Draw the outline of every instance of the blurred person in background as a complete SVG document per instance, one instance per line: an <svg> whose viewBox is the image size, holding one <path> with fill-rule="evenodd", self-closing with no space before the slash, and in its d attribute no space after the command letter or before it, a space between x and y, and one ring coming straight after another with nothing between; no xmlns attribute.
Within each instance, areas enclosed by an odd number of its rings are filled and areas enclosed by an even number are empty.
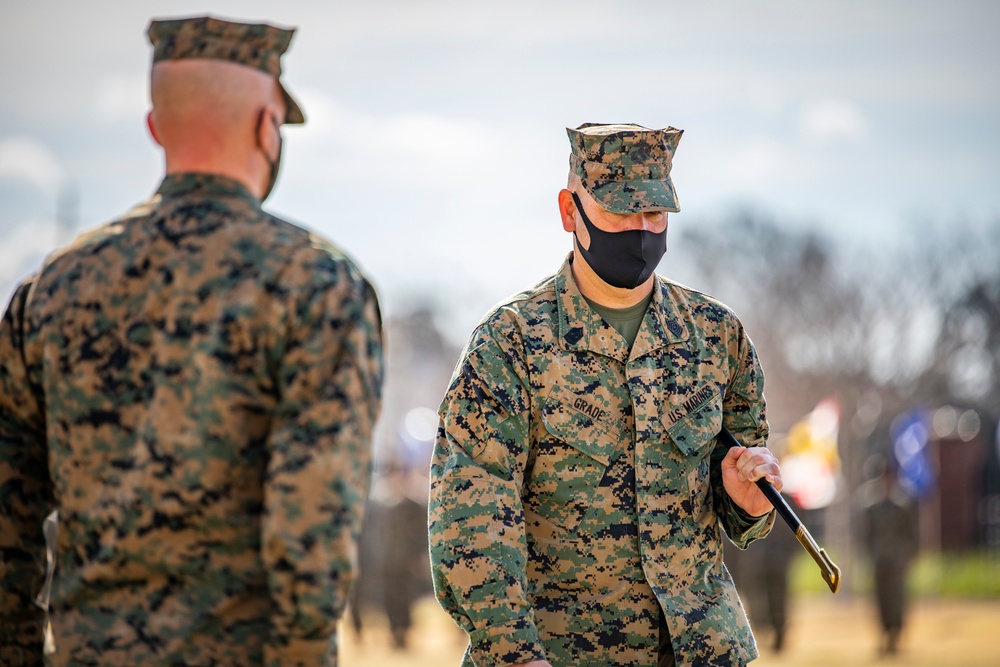
<svg viewBox="0 0 1000 667"><path fill-rule="evenodd" d="M870 481L862 489L863 505L862 521L863 543L873 567L874 593L882 634L878 651L881 656L897 654L900 637L904 626L907 603L906 588L910 566L918 551L919 544L916 517L912 502L899 486L894 473L882 457L875 457L865 463Z"/></svg>
<svg viewBox="0 0 1000 667"><path fill-rule="evenodd" d="M377 298L366 276L334 245L261 209L276 180L282 150L281 125L305 121L299 107L280 82L280 59L292 39L292 30L205 18L152 21L147 32L153 48L149 131L165 153L166 175L152 199L54 253L16 290L0 326L0 665L43 665L42 630L45 612L31 603L41 586L42 519L55 508L60 519L49 608L55 665L303 665L336 664L336 630L356 564L356 543L369 476L370 439L380 403L383 367L381 322Z"/></svg>
<svg viewBox="0 0 1000 667"><path fill-rule="evenodd" d="M402 462L391 462L382 483L373 487L372 501L379 508L382 558L382 583L384 587L383 608L388 619L393 648L400 650L408 648L408 637L412 622L412 610L419 598L431 592L428 558L428 540L426 526L426 476L418 490L411 481L415 478Z"/></svg>
<svg viewBox="0 0 1000 667"><path fill-rule="evenodd" d="M669 174L681 130L654 130L631 124L586 124L568 131L571 147L569 184L557 195L562 226L573 237L573 249L557 274L496 306L475 330L458 364L440 410L441 423L432 460L429 528L435 588L440 603L470 636L464 665L594 666L623 665L743 665L758 656L752 633L722 555L722 529L741 547L767 534L774 522L772 507L753 481L765 477L781 489L778 461L764 446L768 435L762 373L753 345L732 310L712 298L653 274L666 249L667 212L680 210ZM723 448L715 438L724 425L747 447Z"/></svg>
<svg viewBox="0 0 1000 667"><path fill-rule="evenodd" d="M426 526L427 504L426 461L422 471L418 472L397 457L392 457L376 465L365 515L365 525L361 537L359 574L352 596L350 610L351 623L357 640L362 641L365 622L373 611L380 614L388 621L391 647L396 650L406 650L409 646L409 637L413 622L412 610L419 599L433 592L430 575Z"/></svg>

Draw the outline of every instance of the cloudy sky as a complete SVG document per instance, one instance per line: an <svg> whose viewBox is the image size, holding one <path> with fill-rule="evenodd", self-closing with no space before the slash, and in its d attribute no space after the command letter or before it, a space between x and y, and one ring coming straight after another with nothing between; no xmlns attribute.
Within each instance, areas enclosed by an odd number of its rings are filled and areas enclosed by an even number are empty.
<svg viewBox="0 0 1000 667"><path fill-rule="evenodd" d="M457 321L468 326L494 302L556 270L570 244L558 221L555 194L565 181L568 147L564 128L586 122L629 122L685 129L673 169L683 211L670 217L674 230L748 207L858 243L879 246L914 232L913 220L975 219L1000 223L1000 35L1000 2L879 0L717 2L510 0L492 3L446 0L136 2L132 0L10 2L0 13L0 288L3 297L55 245L69 238L55 223L60 193L77 193L77 228L88 228L110 219L151 194L161 178L162 156L145 132L150 48L144 34L149 17L203 14L299 27L285 63L286 84L303 105L309 123L286 131L283 170L268 209L337 240L372 275L391 314L429 293L436 302L461 306ZM669 275L670 252L660 269Z"/></svg>

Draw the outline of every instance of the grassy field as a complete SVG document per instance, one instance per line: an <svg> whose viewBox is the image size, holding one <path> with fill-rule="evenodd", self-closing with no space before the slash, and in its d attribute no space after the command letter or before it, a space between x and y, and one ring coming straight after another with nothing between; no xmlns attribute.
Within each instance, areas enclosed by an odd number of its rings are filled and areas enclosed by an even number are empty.
<svg viewBox="0 0 1000 667"><path fill-rule="evenodd" d="M908 590L914 598L1000 599L1000 558L980 553L944 556L932 554L922 554L914 563L910 571ZM803 552L796 557L792 564L790 585L792 590L802 594L822 593L826 591L826 584L818 574L816 566L808 555ZM871 590L871 574L866 563L860 561L854 571L845 573L845 587L849 587L855 594L864 595ZM847 565L846 558L841 564Z"/></svg>
<svg viewBox="0 0 1000 667"><path fill-rule="evenodd" d="M875 612L868 598L859 595L834 597L828 593L800 595L794 599L787 649L777 656L767 650L768 637L760 637L762 655L753 667L863 667L867 665L883 667L997 667L1000 663L1000 600L919 599L914 602L897 657L879 659L876 654L878 639ZM430 598L421 602L416 611L409 650L400 652L391 650L384 621L377 617L366 618L366 627L360 639L345 627L342 631L341 664L346 667L458 667L466 639Z"/></svg>

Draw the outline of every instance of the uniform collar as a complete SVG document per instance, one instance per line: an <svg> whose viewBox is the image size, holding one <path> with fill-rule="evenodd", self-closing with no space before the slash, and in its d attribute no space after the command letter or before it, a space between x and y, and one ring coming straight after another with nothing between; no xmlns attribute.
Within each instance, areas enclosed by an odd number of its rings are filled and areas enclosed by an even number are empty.
<svg viewBox="0 0 1000 667"><path fill-rule="evenodd" d="M659 348L686 340L689 334L676 299L672 296L673 284L654 273L653 297L631 351L631 357L635 358L653 352Z"/></svg>
<svg viewBox="0 0 1000 667"><path fill-rule="evenodd" d="M247 200L256 207L260 208L260 201L240 182L232 178L216 174L189 172L167 174L161 183L156 193L159 198L168 199L192 195L215 198L222 197L235 197Z"/></svg>
<svg viewBox="0 0 1000 667"><path fill-rule="evenodd" d="M560 346L569 351L591 351L623 362L652 352L661 347L685 340L689 334L683 324L677 307L669 296L669 283L658 276L654 277L654 288L652 298L630 353L623 338L611 327L587 303L574 280L571 267L573 256L571 252L555 277L555 283Z"/></svg>

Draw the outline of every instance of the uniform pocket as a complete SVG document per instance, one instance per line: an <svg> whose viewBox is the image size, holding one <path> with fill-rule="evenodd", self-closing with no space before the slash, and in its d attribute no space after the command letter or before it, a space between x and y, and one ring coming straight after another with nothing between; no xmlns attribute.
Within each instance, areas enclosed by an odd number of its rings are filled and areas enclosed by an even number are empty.
<svg viewBox="0 0 1000 667"><path fill-rule="evenodd" d="M526 483L526 502L542 517L567 530L575 530L590 509L594 493L601 483L608 465L616 449L620 432L612 426L596 420L585 412L575 407L573 402L550 397L540 409L545 431L534 446L533 461Z"/></svg>
<svg viewBox="0 0 1000 667"><path fill-rule="evenodd" d="M721 397L714 396L669 425L664 424L670 438L683 453L689 455L695 455L711 445L722 428L722 410ZM666 422L667 416L662 420Z"/></svg>
<svg viewBox="0 0 1000 667"><path fill-rule="evenodd" d="M671 425L667 431L669 438L688 460L689 465L687 479L691 515L697 519L703 516L710 508L710 460L716 437L721 430L723 411L720 397L713 396Z"/></svg>

